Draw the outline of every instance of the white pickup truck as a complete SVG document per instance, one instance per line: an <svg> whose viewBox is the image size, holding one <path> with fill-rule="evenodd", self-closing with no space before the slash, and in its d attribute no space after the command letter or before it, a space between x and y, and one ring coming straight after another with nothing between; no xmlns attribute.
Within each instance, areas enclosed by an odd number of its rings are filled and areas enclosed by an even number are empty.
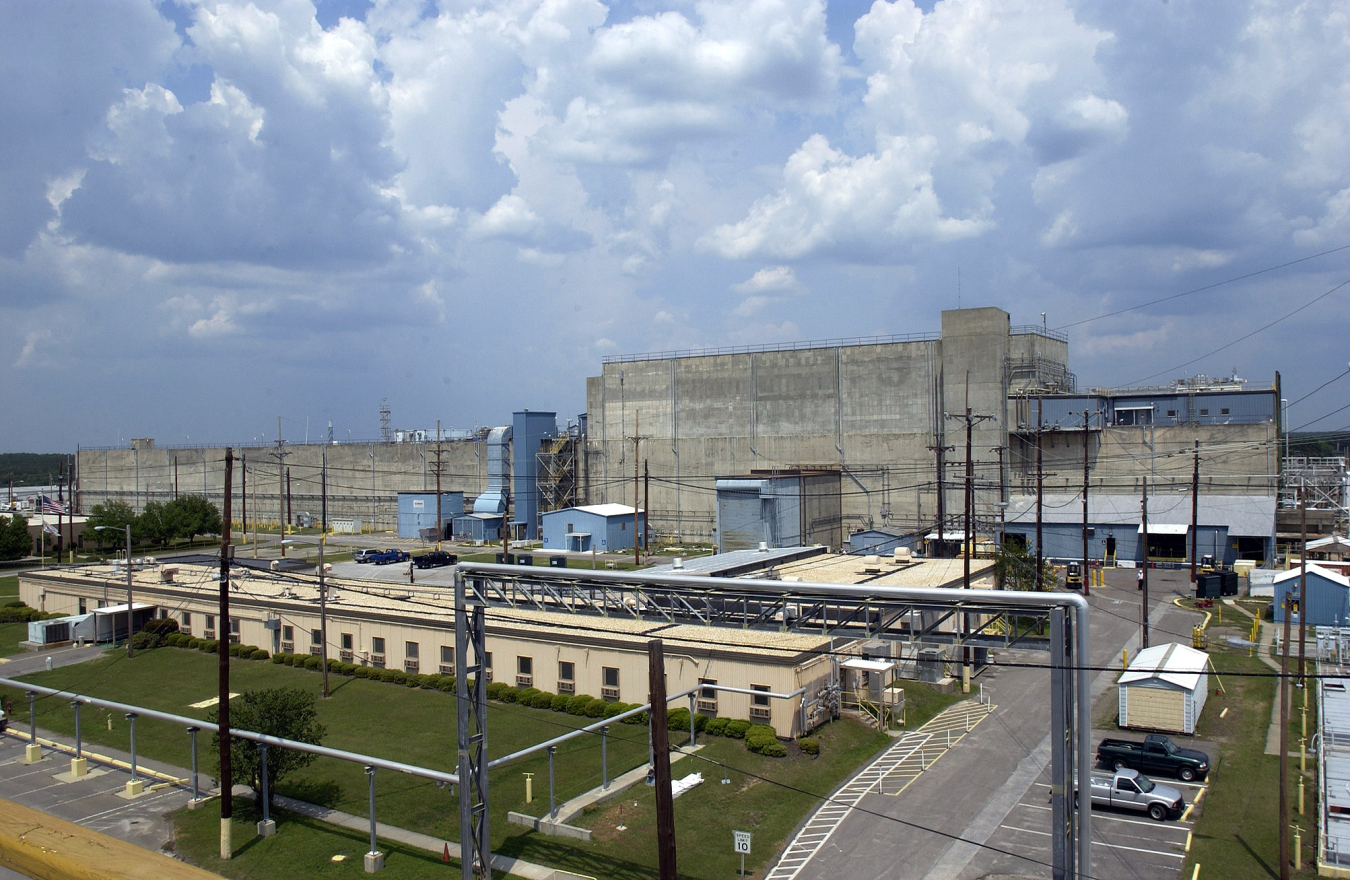
<svg viewBox="0 0 1350 880"><path fill-rule="evenodd" d="M1093 806L1107 806L1144 812L1157 821L1164 821L1179 815L1185 808L1184 798L1179 790L1170 786L1157 783L1133 769L1120 769L1111 776L1100 774L1091 774L1091 798Z"/></svg>

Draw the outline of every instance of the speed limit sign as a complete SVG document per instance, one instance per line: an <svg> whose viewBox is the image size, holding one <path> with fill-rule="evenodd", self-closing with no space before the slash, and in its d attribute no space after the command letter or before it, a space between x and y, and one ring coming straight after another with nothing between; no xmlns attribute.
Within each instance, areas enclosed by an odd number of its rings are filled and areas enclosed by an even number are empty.
<svg viewBox="0 0 1350 880"><path fill-rule="evenodd" d="M750 832L737 831L733 831L734 841L734 852L741 854L751 854L751 840L752 836Z"/></svg>

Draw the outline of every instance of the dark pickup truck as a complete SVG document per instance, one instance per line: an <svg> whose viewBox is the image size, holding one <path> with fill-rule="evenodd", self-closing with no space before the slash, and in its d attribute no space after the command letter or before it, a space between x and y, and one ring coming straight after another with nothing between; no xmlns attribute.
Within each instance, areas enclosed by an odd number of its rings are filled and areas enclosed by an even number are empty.
<svg viewBox="0 0 1350 880"><path fill-rule="evenodd" d="M1098 763L1117 769L1130 768L1143 772L1170 774L1186 782L1205 778L1210 768L1209 756L1197 750L1179 748L1166 736L1150 733L1142 743L1127 740L1113 739L1103 739L1096 750Z"/></svg>
<svg viewBox="0 0 1350 880"><path fill-rule="evenodd" d="M410 557L406 551L394 548L388 548L380 551L370 556L370 561L376 565L383 565L408 561Z"/></svg>
<svg viewBox="0 0 1350 880"><path fill-rule="evenodd" d="M413 561L417 568L424 569L453 565L457 562L457 555L442 551L434 550L427 553L414 556Z"/></svg>

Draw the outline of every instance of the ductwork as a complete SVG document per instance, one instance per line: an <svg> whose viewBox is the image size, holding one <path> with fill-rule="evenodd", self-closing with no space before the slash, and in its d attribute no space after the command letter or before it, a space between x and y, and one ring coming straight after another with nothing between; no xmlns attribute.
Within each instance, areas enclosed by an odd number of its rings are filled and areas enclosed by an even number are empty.
<svg viewBox="0 0 1350 880"><path fill-rule="evenodd" d="M487 488L474 502L473 512L497 515L503 515L507 510L510 494L510 471L512 427L504 426L491 429L488 437Z"/></svg>

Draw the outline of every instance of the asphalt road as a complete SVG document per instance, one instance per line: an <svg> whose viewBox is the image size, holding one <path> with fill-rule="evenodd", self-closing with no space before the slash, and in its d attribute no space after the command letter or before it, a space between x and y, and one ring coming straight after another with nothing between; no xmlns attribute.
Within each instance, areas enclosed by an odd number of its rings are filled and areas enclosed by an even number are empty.
<svg viewBox="0 0 1350 880"><path fill-rule="evenodd" d="M977 678L997 710L897 796L868 794L820 852L798 875L799 880L882 880L973 880L993 874L1049 878L1049 810L1035 809L1046 804L1044 772L1049 760L1049 674L1043 667L1049 656L1038 651L998 652L996 661L1032 664L1036 668L1007 666L994 668ZM1132 571L1108 572L1109 585L1092 591L1090 624L1093 665L1118 664L1121 650L1138 644L1140 602ZM1175 596L1190 593L1186 572L1151 572L1153 643L1189 636L1190 623L1170 603ZM1121 850L1095 846L1093 863L1095 877L1173 880L1181 864L1179 859L1161 859L1158 871L1131 863L1122 871ZM1094 824L1094 839L1108 842L1143 833L1146 828L1117 824L1121 817ZM1113 685L1115 674L1105 673L1094 682L1094 695ZM1018 822L1031 831L1015 832L1008 828Z"/></svg>

